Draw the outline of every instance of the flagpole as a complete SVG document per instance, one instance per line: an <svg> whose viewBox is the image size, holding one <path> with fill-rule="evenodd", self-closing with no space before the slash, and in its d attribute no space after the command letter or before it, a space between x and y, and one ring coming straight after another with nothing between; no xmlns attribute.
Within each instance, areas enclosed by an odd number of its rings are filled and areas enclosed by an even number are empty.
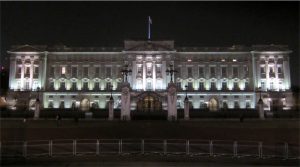
<svg viewBox="0 0 300 167"><path fill-rule="evenodd" d="M150 16L148 16L148 40L152 39L151 38L151 33L150 20Z"/></svg>

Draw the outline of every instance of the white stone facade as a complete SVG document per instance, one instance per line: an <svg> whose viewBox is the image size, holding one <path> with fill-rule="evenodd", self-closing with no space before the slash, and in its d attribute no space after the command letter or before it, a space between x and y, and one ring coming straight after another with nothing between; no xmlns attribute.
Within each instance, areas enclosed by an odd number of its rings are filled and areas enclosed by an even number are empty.
<svg viewBox="0 0 300 167"><path fill-rule="evenodd" d="M42 100L41 108L78 108L86 112L91 108L107 109L110 96L110 85L112 85L114 104L114 108L121 109L122 105L122 92L121 87L124 77L120 72L126 63L132 71L128 76L128 81L130 85L130 110L138 110L140 101L148 97L146 104L140 104L143 108L154 109L159 106L161 110L168 110L167 101L168 93L167 89L170 78L166 71L171 63L177 72L172 76L176 87L176 108L184 109L184 100L186 92L190 101L190 108L197 109L202 109L206 108L212 111L216 111L225 108L256 108L258 99L258 88L262 89L265 110L269 110L279 103L283 109L290 109L293 105L290 89L291 83L290 79L289 56L291 52L286 46L272 45L247 47L241 46L234 46L226 48L216 47L211 48L205 47L174 47L174 41L125 41L124 48L70 48L62 45L53 47L41 46L14 46L8 53L10 57L10 75L9 82L10 90L8 98L12 102L22 98L32 99L28 104L31 108L34 100L37 95L36 88L41 88L39 95ZM20 97L20 92L28 95ZM145 93L152 93L147 97Z"/></svg>

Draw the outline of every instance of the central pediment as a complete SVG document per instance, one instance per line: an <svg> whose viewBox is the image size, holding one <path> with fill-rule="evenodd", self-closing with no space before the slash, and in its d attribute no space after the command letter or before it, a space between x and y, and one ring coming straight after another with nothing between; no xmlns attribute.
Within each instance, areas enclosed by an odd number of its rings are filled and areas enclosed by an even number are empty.
<svg viewBox="0 0 300 167"><path fill-rule="evenodd" d="M127 40L123 43L125 44L124 49L125 47L125 51L174 51L174 41L133 41Z"/></svg>

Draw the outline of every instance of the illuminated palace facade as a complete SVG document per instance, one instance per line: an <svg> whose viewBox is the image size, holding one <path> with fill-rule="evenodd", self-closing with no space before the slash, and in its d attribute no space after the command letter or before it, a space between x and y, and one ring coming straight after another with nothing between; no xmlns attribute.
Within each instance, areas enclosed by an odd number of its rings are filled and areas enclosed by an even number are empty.
<svg viewBox="0 0 300 167"><path fill-rule="evenodd" d="M290 51L286 46L276 45L256 45L249 47L242 46L222 47L174 47L174 41L140 41L126 40L123 47L99 47L95 48L81 47L69 47L62 45L52 47L23 45L24 46L13 46L9 52L10 58L10 74L9 83L10 89L8 97L12 109L16 108L19 101L23 101L34 111L34 105L37 95L41 100L41 108L74 108L87 111L92 108L107 109L111 93L114 100L113 108L121 108L122 100L122 94L121 87L125 79L121 72L126 65L130 72L127 78L130 85L130 110L167 110L168 106L167 99L167 87L171 80L171 76L165 71L170 70L178 71L172 75L173 81L176 86L176 102L177 109L184 108L184 100L187 95L191 109L205 109L211 111L216 111L224 109L255 109L261 92L265 110L271 110L275 106L280 106L282 110L289 109L294 105L290 90L291 84L290 78L289 57Z"/></svg>

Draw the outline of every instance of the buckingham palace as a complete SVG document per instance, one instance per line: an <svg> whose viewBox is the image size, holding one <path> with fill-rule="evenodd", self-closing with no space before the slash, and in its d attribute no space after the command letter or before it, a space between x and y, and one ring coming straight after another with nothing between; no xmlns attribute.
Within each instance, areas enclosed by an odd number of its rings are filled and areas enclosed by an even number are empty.
<svg viewBox="0 0 300 167"><path fill-rule="evenodd" d="M234 45L230 47L177 47L172 40L161 41L145 40L124 40L124 47L71 47L63 45L50 46L38 45L26 45L12 46L8 53L10 58L9 93L7 98L11 109L16 109L22 100L30 110L35 110L37 100L39 100L41 109L55 108L60 109L75 108L82 111L88 111L94 108L114 110L119 108L124 116L130 116L130 111L160 111L167 110L176 117L176 110L185 108L187 103L189 109L203 109L214 112L224 109L256 109L260 97L263 102L263 110L268 111L275 109L287 110L294 106L290 90L291 84L289 62L289 55L292 51L287 46L279 45L258 45L248 46Z"/></svg>

